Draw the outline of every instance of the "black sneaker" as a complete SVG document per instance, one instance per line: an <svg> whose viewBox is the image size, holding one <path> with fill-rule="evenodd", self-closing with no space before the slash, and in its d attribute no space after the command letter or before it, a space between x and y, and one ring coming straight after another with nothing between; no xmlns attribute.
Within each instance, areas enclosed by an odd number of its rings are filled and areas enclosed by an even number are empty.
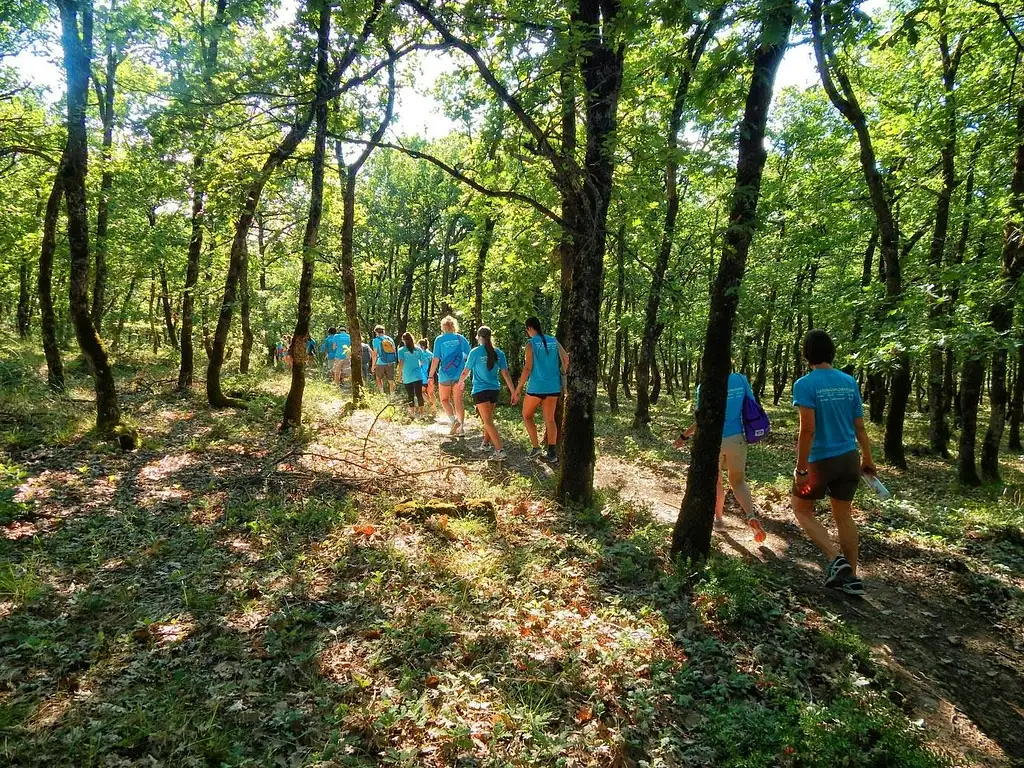
<svg viewBox="0 0 1024 768"><path fill-rule="evenodd" d="M839 554L830 564L825 582L825 586L829 588L841 588L846 579L852 575L852 569L845 557Z"/></svg>
<svg viewBox="0 0 1024 768"><path fill-rule="evenodd" d="M557 453L553 452L549 452L540 457L541 461L551 465L557 465L559 460Z"/></svg>
<svg viewBox="0 0 1024 768"><path fill-rule="evenodd" d="M542 458L543 454L542 448L535 447L531 449L528 455L528 458L533 459L537 459Z"/></svg>
<svg viewBox="0 0 1024 768"><path fill-rule="evenodd" d="M863 582L859 577L851 574L840 585L839 589L845 593L854 596L864 596L866 592Z"/></svg>

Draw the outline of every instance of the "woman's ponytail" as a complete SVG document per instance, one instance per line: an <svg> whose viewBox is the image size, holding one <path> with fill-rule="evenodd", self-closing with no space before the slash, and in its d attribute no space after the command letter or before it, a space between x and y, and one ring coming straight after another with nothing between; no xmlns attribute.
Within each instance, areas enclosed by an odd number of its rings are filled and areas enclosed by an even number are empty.
<svg viewBox="0 0 1024 768"><path fill-rule="evenodd" d="M545 352L546 354L548 350L548 345L546 337L543 331L541 323L538 317L532 316L526 319L525 324L526 328L533 329L542 340Z"/></svg>
<svg viewBox="0 0 1024 768"><path fill-rule="evenodd" d="M496 351L492 342L492 332L490 328L486 326L482 326L478 329L477 336L481 339L486 351L487 359L487 369L492 371L497 361Z"/></svg>

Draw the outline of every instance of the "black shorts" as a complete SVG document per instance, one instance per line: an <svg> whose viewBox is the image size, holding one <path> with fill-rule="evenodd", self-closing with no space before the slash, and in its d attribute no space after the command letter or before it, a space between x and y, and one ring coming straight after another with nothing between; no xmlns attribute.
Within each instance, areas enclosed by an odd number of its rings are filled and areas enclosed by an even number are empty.
<svg viewBox="0 0 1024 768"><path fill-rule="evenodd" d="M407 402L408 405L413 405L414 403L421 407L424 405L423 391L422 389L423 385L421 379L404 385L406 390Z"/></svg>
<svg viewBox="0 0 1024 768"><path fill-rule="evenodd" d="M472 395L475 404L488 403L497 403L499 398L499 390L483 390Z"/></svg>
<svg viewBox="0 0 1024 768"><path fill-rule="evenodd" d="M860 457L858 451L854 450L845 454L813 462L808 467L808 475L804 477L795 477L792 493L799 498L809 500L819 500L827 496L838 501L852 501L860 479Z"/></svg>
<svg viewBox="0 0 1024 768"><path fill-rule="evenodd" d="M536 393L527 391L526 396L531 397L536 398L542 400L542 401L552 397L557 398L561 396L561 392L547 393Z"/></svg>

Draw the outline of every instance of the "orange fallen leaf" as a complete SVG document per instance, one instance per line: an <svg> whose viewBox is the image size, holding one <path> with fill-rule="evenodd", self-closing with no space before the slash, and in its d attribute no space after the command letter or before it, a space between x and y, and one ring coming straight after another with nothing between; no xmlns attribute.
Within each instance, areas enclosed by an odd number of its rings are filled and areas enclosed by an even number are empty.
<svg viewBox="0 0 1024 768"><path fill-rule="evenodd" d="M592 711L589 707L585 706L580 708L576 714L576 721L579 725L590 721L594 718Z"/></svg>
<svg viewBox="0 0 1024 768"><path fill-rule="evenodd" d="M440 681L438 676L434 675L429 675L425 680L425 685L429 688L436 688L439 684Z"/></svg>
<svg viewBox="0 0 1024 768"><path fill-rule="evenodd" d="M368 537L372 535L377 531L374 525L369 524L360 525L354 526L354 531L358 534Z"/></svg>

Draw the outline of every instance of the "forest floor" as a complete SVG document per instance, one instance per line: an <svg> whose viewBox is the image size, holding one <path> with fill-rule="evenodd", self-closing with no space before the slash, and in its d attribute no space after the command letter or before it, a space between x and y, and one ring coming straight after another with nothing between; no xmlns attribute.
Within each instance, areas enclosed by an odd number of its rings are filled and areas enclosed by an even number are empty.
<svg viewBox="0 0 1024 768"><path fill-rule="evenodd" d="M857 496L868 597L857 600L823 590L820 560L795 526L786 499L795 423L788 409L774 409L770 444L751 448L749 472L770 538L758 548L729 501L729 530L715 536L715 554L699 579L679 574L666 557L667 537L681 498L687 457L668 444L692 406L662 398L652 437L639 438L603 406L598 422L600 503L591 509L560 509L551 503L552 470L526 458L525 436L514 409L498 410L511 457L500 468L478 458L479 426L471 416L465 440L447 438L447 423L413 421L378 395L353 414L331 385L310 381L304 430L289 438L275 434L288 377L238 379L250 398L244 411L209 411L200 392L173 394L165 365L125 362L121 384L125 410L143 435L140 450L126 454L91 437L88 381L78 369L69 398L46 395L36 357L0 362L0 763L16 765L135 766L606 765L611 766L1024 765L1024 462L1004 456L1005 486L963 491L947 463L912 454L908 472L882 471L896 498L883 504L862 492Z"/></svg>

